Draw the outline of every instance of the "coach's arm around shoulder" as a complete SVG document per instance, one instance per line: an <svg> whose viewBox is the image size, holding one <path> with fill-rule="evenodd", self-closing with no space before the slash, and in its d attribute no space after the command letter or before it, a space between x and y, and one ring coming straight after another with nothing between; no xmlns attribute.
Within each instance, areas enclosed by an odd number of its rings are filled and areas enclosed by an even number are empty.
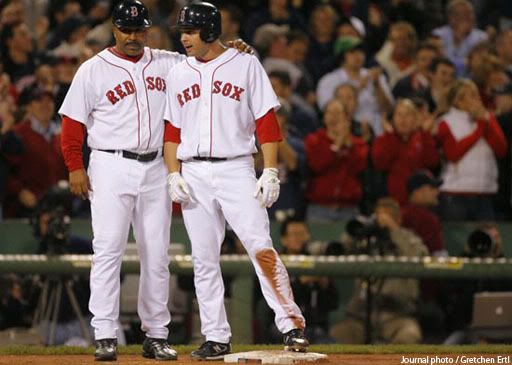
<svg viewBox="0 0 512 365"><path fill-rule="evenodd" d="M70 190L72 193L85 199L89 198L89 191L92 191L89 179L83 164L82 150L85 133L85 125L64 115L62 119L61 146L64 160L69 172L69 180Z"/></svg>
<svg viewBox="0 0 512 365"><path fill-rule="evenodd" d="M168 193L174 203L185 203L191 200L190 193L188 186L181 174L181 163L177 158L177 151L178 147L181 142L180 137L180 129L174 127L171 123L166 121L165 124L164 149L164 159L169 172L167 179L168 187Z"/></svg>

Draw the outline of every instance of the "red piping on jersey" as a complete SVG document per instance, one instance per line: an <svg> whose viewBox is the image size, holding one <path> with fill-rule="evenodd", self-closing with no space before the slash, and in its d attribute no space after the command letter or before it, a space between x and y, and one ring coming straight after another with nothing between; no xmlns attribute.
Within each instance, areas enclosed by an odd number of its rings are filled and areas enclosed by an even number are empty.
<svg viewBox="0 0 512 365"><path fill-rule="evenodd" d="M142 71L142 76L145 89L146 98L147 102L148 113L149 121L149 135L148 144L146 149L150 149L149 148L151 137L151 117L149 100L148 96L148 92L144 73L146 69L152 61L153 59L152 52L150 49L150 55L151 57L149 61Z"/></svg>
<svg viewBox="0 0 512 365"><path fill-rule="evenodd" d="M109 51L116 56L122 59L130 61L134 63L138 62L144 55L144 53L143 51L140 55L134 56L129 56L121 53L114 48L116 47L109 47L108 50Z"/></svg>
<svg viewBox="0 0 512 365"><path fill-rule="evenodd" d="M98 54L97 56L101 59L105 61L107 63L115 67L117 67L127 72L134 86L135 91L136 107L137 105L138 115L138 142L137 149L140 145L140 111L138 103L137 92L137 88L132 76L129 71L121 66L120 66L108 61L104 58Z"/></svg>
<svg viewBox="0 0 512 365"><path fill-rule="evenodd" d="M210 157L212 156L213 134L213 124L212 120L213 110L213 93L211 89L210 91L210 141ZM220 67L226 64L236 57L240 53L236 52L234 56L229 59L215 68L212 74L211 83L212 86L215 73Z"/></svg>

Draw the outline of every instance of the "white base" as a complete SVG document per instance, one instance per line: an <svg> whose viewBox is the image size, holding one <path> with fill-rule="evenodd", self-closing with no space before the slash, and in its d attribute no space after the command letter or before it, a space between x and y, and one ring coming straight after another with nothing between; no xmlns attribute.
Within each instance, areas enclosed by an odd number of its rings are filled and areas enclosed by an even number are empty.
<svg viewBox="0 0 512 365"><path fill-rule="evenodd" d="M303 353L299 352L281 351L250 351L252 352L235 353L224 356L224 363L254 364L295 364L307 362L322 362L327 361L327 355L318 353L307 352Z"/></svg>

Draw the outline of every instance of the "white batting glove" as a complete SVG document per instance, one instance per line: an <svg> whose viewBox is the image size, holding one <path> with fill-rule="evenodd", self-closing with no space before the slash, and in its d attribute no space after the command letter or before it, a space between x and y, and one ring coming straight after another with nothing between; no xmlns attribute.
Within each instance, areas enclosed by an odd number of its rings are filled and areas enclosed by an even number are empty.
<svg viewBox="0 0 512 365"><path fill-rule="evenodd" d="M253 196L258 199L263 207L270 208L277 200L279 196L280 188L280 182L278 178L278 168L265 168L261 176L258 180L256 186L256 190Z"/></svg>
<svg viewBox="0 0 512 365"><path fill-rule="evenodd" d="M168 191L169 195L173 202L178 203L185 203L191 201L190 192L187 183L179 172L175 172L168 174L167 178L168 186Z"/></svg>

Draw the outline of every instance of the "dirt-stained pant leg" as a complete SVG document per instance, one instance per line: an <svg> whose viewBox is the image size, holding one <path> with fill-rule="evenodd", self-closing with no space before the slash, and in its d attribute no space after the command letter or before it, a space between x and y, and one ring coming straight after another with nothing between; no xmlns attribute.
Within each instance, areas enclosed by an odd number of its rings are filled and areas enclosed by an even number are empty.
<svg viewBox="0 0 512 365"><path fill-rule="evenodd" d="M259 279L264 297L275 313L275 322L278 329L283 333L295 328L305 328L305 321L298 306L295 304L287 271L277 253L273 248L270 233L270 227L268 215L266 210L253 195L255 190L257 181L255 176L253 158L249 156L218 164L215 164L214 174L218 182L218 188L216 192L216 197L227 221L243 244L251 259Z"/></svg>

